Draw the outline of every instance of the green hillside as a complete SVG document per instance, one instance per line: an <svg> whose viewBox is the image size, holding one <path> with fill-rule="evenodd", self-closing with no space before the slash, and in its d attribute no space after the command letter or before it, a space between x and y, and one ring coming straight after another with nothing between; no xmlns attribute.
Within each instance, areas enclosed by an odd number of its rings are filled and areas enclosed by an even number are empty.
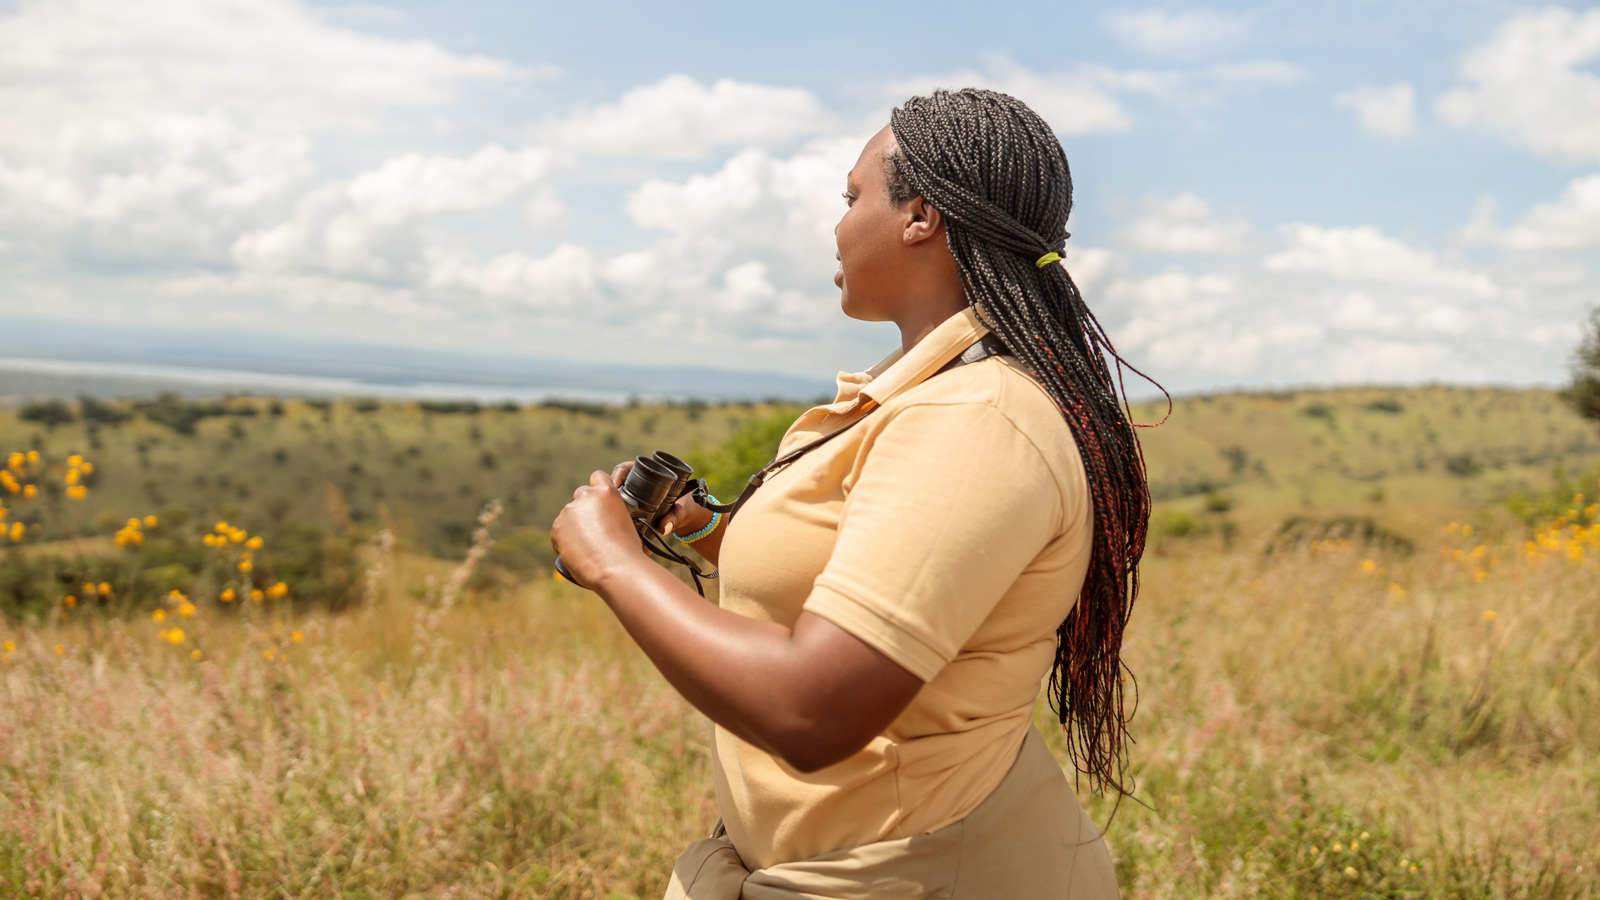
<svg viewBox="0 0 1600 900"><path fill-rule="evenodd" d="M330 404L240 398L211 402L124 403L84 411L69 403L58 425L22 420L23 409L0 409L0 451L38 449L53 458L81 452L97 465L85 504L58 503L55 529L107 535L129 516L182 507L203 519L222 517L259 528L293 521L331 530L384 520L415 548L451 555L467 545L473 517L489 498L505 502L504 529L544 527L591 470L657 447L686 455L715 448L745 427L733 467L750 467L776 435L799 408L756 404L491 407L345 400ZM1246 527L1298 512L1348 510L1404 520L1408 511L1473 509L1518 492L1552 487L1560 473L1585 474L1600 458L1600 430L1579 418L1548 390L1434 387L1221 394L1178 398L1166 424L1141 431L1157 508L1194 515L1201 522L1222 511ZM1140 422L1159 422L1165 403L1139 403L1133 411Z"/></svg>

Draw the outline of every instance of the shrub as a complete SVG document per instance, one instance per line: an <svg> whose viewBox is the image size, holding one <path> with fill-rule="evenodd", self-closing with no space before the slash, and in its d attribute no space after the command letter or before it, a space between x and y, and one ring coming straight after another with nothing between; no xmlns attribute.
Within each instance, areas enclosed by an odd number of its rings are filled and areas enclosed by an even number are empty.
<svg viewBox="0 0 1600 900"><path fill-rule="evenodd" d="M1591 313L1582 338L1574 353L1571 363L1571 381L1562 392L1562 398L1586 419L1600 422L1600 307L1596 307Z"/></svg>
<svg viewBox="0 0 1600 900"><path fill-rule="evenodd" d="M1343 516L1317 517L1294 515L1283 520L1268 543L1265 552L1269 554L1301 546L1316 541L1336 541L1345 540L1408 555L1414 551L1414 545L1411 540L1379 524L1368 516Z"/></svg>
<svg viewBox="0 0 1600 900"><path fill-rule="evenodd" d="M25 403L17 414L19 419L38 423L53 429L56 425L69 424L76 421L76 416L67 404L59 400L47 400Z"/></svg>

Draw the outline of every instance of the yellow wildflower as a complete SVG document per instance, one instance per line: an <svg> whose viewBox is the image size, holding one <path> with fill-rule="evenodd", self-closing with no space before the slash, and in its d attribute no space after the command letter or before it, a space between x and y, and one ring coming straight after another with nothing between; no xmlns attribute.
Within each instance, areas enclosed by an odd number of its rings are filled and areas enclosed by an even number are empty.
<svg viewBox="0 0 1600 900"><path fill-rule="evenodd" d="M80 469L85 476L89 475L93 473L94 469L93 465L88 462L81 463Z"/></svg>
<svg viewBox="0 0 1600 900"><path fill-rule="evenodd" d="M1397 583L1391 582L1388 589L1390 596L1396 600L1404 599L1407 595L1407 591L1402 586Z"/></svg>
<svg viewBox="0 0 1600 900"><path fill-rule="evenodd" d="M1344 875L1349 879L1354 880L1359 878L1360 874L1358 870L1352 866L1347 866L1344 871Z"/></svg>
<svg viewBox="0 0 1600 900"><path fill-rule="evenodd" d="M7 640L0 644L0 649L7 653L15 652L15 646L14 642L10 640Z"/></svg>
<svg viewBox="0 0 1600 900"><path fill-rule="evenodd" d="M1462 526L1461 532L1464 537L1470 537L1474 534L1474 529L1472 525L1468 524Z"/></svg>
<svg viewBox="0 0 1600 900"><path fill-rule="evenodd" d="M166 611L162 609L155 609L152 614L152 620L157 623L164 622L166 618Z"/></svg>
<svg viewBox="0 0 1600 900"><path fill-rule="evenodd" d="M242 543L246 540L248 533L242 529L234 529L229 531L228 538L233 544Z"/></svg>
<svg viewBox="0 0 1600 900"><path fill-rule="evenodd" d="M226 533L230 526L224 521L218 521L214 527L215 532L220 533Z"/></svg>
<svg viewBox="0 0 1600 900"><path fill-rule="evenodd" d="M69 608L74 608L77 604L77 599L74 595L68 594L63 599L63 604Z"/></svg>
<svg viewBox="0 0 1600 900"><path fill-rule="evenodd" d="M1350 848L1352 852L1358 851L1360 847L1360 841L1356 840L1351 842Z"/></svg>
<svg viewBox="0 0 1600 900"><path fill-rule="evenodd" d="M144 526L149 529L153 529L157 527L159 523L158 517L152 514L145 517L143 521Z"/></svg>
<svg viewBox="0 0 1600 900"><path fill-rule="evenodd" d="M93 595L97 593L95 584L92 582L85 582L83 585L83 592L87 595Z"/></svg>
<svg viewBox="0 0 1600 900"><path fill-rule="evenodd" d="M184 602L178 609L179 615L186 618L191 617L196 613L196 608L192 603Z"/></svg>
<svg viewBox="0 0 1600 900"><path fill-rule="evenodd" d="M185 634L182 628L172 628L166 635L166 639L173 644L182 644L185 638Z"/></svg>
<svg viewBox="0 0 1600 900"><path fill-rule="evenodd" d="M296 630L291 633L290 638L292 642L299 643L303 641L303 632Z"/></svg>
<svg viewBox="0 0 1600 900"><path fill-rule="evenodd" d="M82 485L75 485L70 487L66 491L66 495L70 500L80 501L85 499L88 492L86 487Z"/></svg>
<svg viewBox="0 0 1600 900"><path fill-rule="evenodd" d="M250 560L242 560L238 563L237 568L240 573L248 573L252 571L253 565Z"/></svg>
<svg viewBox="0 0 1600 900"><path fill-rule="evenodd" d="M74 468L80 467L84 461L82 455L74 454L67 458L67 465Z"/></svg>
<svg viewBox="0 0 1600 900"><path fill-rule="evenodd" d="M19 470L24 466L26 458L23 453L14 451L9 454L8 459L8 469L13 470Z"/></svg>
<svg viewBox="0 0 1600 900"><path fill-rule="evenodd" d="M31 450L27 452L26 458L29 463L36 464L40 461L40 453L36 450Z"/></svg>
<svg viewBox="0 0 1600 900"><path fill-rule="evenodd" d="M1482 614L1482 619L1486 622L1494 622L1497 618L1497 612L1493 610L1485 610Z"/></svg>
<svg viewBox="0 0 1600 900"><path fill-rule="evenodd" d="M36 498L38 494L38 491L36 486L32 484L28 484L23 487L22 493L24 497L29 499Z"/></svg>
<svg viewBox="0 0 1600 900"><path fill-rule="evenodd" d="M64 645L59 643L53 646L53 652L57 655L62 655L65 653L65 649Z"/></svg>
<svg viewBox="0 0 1600 900"><path fill-rule="evenodd" d="M12 542L21 542L25 532L25 527L23 523L19 521L12 523L9 533L9 537Z"/></svg>
<svg viewBox="0 0 1600 900"><path fill-rule="evenodd" d="M251 589L250 596L251 600L255 602L262 602L265 596L263 591L259 589Z"/></svg>
<svg viewBox="0 0 1600 900"><path fill-rule="evenodd" d="M279 599L287 596L288 592L287 586L284 582L280 581L266 589L266 595L274 599Z"/></svg>
<svg viewBox="0 0 1600 900"><path fill-rule="evenodd" d="M276 656L276 649L271 647L270 647L262 652L262 658L267 661L272 661Z"/></svg>
<svg viewBox="0 0 1600 900"><path fill-rule="evenodd" d="M1374 560L1366 559L1361 564L1361 568L1364 573L1371 574L1377 570L1377 565Z"/></svg>
<svg viewBox="0 0 1600 900"><path fill-rule="evenodd" d="M203 657L202 651L198 649L192 649L190 655L191 659L198 661Z"/></svg>
<svg viewBox="0 0 1600 900"><path fill-rule="evenodd" d="M1360 840L1367 840L1370 836L1369 832L1363 831L1360 835Z"/></svg>
<svg viewBox="0 0 1600 900"><path fill-rule="evenodd" d="M246 542L246 547L252 550L260 549L263 545L263 539L259 536L252 536Z"/></svg>
<svg viewBox="0 0 1600 900"><path fill-rule="evenodd" d="M78 484L81 478L81 474L79 470L75 468L69 470L65 477L65 483L70 486Z"/></svg>
<svg viewBox="0 0 1600 900"><path fill-rule="evenodd" d="M233 588L226 588L221 593L220 598L223 602L230 603L236 599L236 594Z"/></svg>
<svg viewBox="0 0 1600 900"><path fill-rule="evenodd" d="M1488 575L1488 571L1482 567L1478 567L1473 570L1472 574L1475 581L1481 582L1487 579Z"/></svg>
<svg viewBox="0 0 1600 900"><path fill-rule="evenodd" d="M107 597L111 595L112 589L111 585L107 582L101 582L96 586L96 590L99 595L103 597Z"/></svg>

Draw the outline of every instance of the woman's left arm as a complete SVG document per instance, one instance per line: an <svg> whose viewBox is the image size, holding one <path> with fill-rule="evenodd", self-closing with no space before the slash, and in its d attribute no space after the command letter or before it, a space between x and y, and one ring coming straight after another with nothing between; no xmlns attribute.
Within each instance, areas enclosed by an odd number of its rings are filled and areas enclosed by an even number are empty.
<svg viewBox="0 0 1600 900"><path fill-rule="evenodd" d="M632 637L673 686L700 711L737 736L776 755L800 771L814 771L849 757L884 730L914 698L924 682L882 653L822 617L803 610L793 628L743 617L705 602L669 572L649 561L610 477L597 470L552 525L552 540L568 568L607 602Z"/></svg>

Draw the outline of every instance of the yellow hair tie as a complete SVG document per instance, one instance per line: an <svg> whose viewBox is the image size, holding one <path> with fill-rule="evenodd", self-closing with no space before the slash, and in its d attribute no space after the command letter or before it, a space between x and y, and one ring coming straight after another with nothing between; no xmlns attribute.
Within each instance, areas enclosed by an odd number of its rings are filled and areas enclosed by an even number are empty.
<svg viewBox="0 0 1600 900"><path fill-rule="evenodd" d="M1036 262L1036 267L1041 269L1047 265L1062 260L1061 254L1052 251L1040 257Z"/></svg>

